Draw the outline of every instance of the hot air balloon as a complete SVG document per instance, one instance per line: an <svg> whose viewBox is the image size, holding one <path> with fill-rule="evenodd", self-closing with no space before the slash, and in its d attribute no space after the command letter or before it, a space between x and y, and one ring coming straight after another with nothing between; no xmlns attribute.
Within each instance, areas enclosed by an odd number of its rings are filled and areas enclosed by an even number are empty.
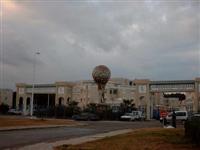
<svg viewBox="0 0 200 150"><path fill-rule="evenodd" d="M101 103L105 102L105 96L104 98L105 88L106 84L110 78L111 74L111 73L108 67L104 65L98 65L100 66L96 66L93 71L92 74L94 80L98 86L99 96L99 100Z"/></svg>

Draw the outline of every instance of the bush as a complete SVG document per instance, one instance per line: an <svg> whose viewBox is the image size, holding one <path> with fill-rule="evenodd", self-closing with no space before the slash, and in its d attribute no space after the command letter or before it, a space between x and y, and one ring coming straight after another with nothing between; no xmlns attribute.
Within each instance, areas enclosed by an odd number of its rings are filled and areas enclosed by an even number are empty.
<svg viewBox="0 0 200 150"><path fill-rule="evenodd" d="M186 138L188 138L193 142L198 145L200 145L200 117L193 117L192 119L185 122L185 134Z"/></svg>
<svg viewBox="0 0 200 150"><path fill-rule="evenodd" d="M7 113L9 109L9 105L2 103L0 106L0 113L3 114L7 114Z"/></svg>
<svg viewBox="0 0 200 150"><path fill-rule="evenodd" d="M60 106L56 106L55 109L55 117L58 118L64 118L65 117L65 113L66 107L62 105Z"/></svg>
<svg viewBox="0 0 200 150"><path fill-rule="evenodd" d="M46 108L38 108L37 111L34 112L34 116L35 115L40 118L47 117L54 117L55 115L55 107L48 107Z"/></svg>
<svg viewBox="0 0 200 150"><path fill-rule="evenodd" d="M51 107L46 108L42 107L38 107L36 111L35 110L34 115L36 115L36 116L41 118L46 117L64 118L71 118L73 114L74 115L79 114L81 111L80 107L77 106L78 103L74 102L70 102L67 106L62 105L58 105Z"/></svg>
<svg viewBox="0 0 200 150"><path fill-rule="evenodd" d="M120 110L114 111L113 112L113 108L109 106L104 104L99 104L91 103L89 104L88 104L86 108L82 111L85 112L92 113L97 115L101 120L120 120L120 116L124 114L123 110L122 112L122 107L117 108Z"/></svg>

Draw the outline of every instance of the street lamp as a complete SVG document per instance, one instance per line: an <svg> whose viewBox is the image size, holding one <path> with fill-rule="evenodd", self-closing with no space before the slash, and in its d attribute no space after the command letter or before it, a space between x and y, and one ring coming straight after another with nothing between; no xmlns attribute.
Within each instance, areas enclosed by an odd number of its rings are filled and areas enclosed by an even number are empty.
<svg viewBox="0 0 200 150"><path fill-rule="evenodd" d="M35 70L36 66L36 56L40 54L40 52L38 51L36 52L35 52L34 56L33 69L33 75L32 88L32 96L31 101L30 112L30 116L33 116L33 105L34 97L34 93L35 79L35 72L36 68Z"/></svg>

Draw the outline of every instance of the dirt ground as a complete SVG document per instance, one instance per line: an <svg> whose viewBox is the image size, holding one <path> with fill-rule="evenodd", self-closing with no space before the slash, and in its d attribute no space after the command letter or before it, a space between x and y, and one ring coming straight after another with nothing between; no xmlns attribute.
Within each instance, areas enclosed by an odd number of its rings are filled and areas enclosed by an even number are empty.
<svg viewBox="0 0 200 150"><path fill-rule="evenodd" d="M64 145L54 149L57 150L199 150L199 147L197 147L184 138L184 129L169 129L155 128L153 129L139 129L133 132L127 134L115 136L92 142L85 143L80 145L73 146L69 145Z"/></svg>
<svg viewBox="0 0 200 150"><path fill-rule="evenodd" d="M76 124L76 122L72 120L62 119L32 119L16 116L0 116L0 127L8 127L25 126L31 126L48 125L69 125Z"/></svg>

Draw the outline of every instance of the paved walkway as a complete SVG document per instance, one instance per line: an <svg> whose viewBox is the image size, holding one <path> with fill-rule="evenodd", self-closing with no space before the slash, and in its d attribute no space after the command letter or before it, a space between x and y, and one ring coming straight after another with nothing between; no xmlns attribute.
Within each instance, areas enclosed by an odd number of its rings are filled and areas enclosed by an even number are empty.
<svg viewBox="0 0 200 150"><path fill-rule="evenodd" d="M70 145L68 144L75 145L83 143L97 140L102 139L106 137L109 137L121 134L123 134L133 131L133 129L125 129L123 130L118 130L105 133L96 134L96 135L85 136L77 138L74 138L66 140L62 140L50 143L40 143L36 144L23 147L16 149L14 150L37 150L35 149L40 150L53 150L54 148L55 147L65 145ZM7 150L12 150L10 149L4 149Z"/></svg>

